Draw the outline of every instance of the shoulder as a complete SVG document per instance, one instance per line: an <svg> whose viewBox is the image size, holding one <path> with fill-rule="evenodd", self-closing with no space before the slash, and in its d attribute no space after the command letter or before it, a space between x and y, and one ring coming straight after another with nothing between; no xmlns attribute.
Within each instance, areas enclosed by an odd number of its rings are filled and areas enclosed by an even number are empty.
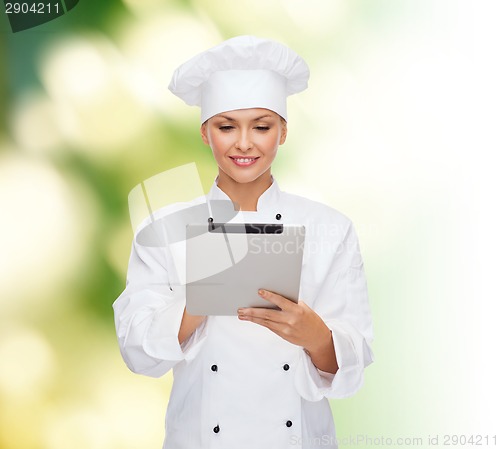
<svg viewBox="0 0 500 449"><path fill-rule="evenodd" d="M167 218L185 213L188 209L193 215L197 215L207 210L206 200L206 196L200 196L188 202L178 202L169 204L158 208L153 211L149 211L144 208L141 212L143 218L139 220L139 224L135 228L135 236L145 228L154 223L161 222Z"/></svg>
<svg viewBox="0 0 500 449"><path fill-rule="evenodd" d="M326 204L298 195L285 192L281 192L283 203L286 208L305 218L314 223L334 224L348 229L352 224L351 220L346 215L334 208Z"/></svg>

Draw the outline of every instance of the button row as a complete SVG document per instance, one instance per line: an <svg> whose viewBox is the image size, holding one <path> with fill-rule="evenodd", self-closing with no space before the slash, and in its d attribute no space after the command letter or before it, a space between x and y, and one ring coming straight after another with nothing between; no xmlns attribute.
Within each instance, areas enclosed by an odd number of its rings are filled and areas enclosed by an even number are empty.
<svg viewBox="0 0 500 449"><path fill-rule="evenodd" d="M211 366L211 370L214 372L217 372L218 370L218 366L215 364ZM290 368L289 364L284 364L283 366L283 370L288 371Z"/></svg>
<svg viewBox="0 0 500 449"><path fill-rule="evenodd" d="M282 216L282 215L278 213L275 217L277 220L281 220ZM208 220L209 223L213 223L214 220L213 217L209 217Z"/></svg>
<svg viewBox="0 0 500 449"><path fill-rule="evenodd" d="M220 428L219 425L217 425L213 428L213 432L217 434L218 433L220 432ZM293 425L292 421L288 420L286 423L286 427L291 427Z"/></svg>

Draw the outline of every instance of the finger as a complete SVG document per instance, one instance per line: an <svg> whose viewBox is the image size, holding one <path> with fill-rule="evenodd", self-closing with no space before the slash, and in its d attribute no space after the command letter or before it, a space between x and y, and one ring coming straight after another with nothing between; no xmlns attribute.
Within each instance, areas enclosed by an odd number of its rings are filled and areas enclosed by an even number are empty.
<svg viewBox="0 0 500 449"><path fill-rule="evenodd" d="M259 289L258 293L260 297L276 305L283 310L290 310L296 304L292 301L285 297L276 293L263 289Z"/></svg>
<svg viewBox="0 0 500 449"><path fill-rule="evenodd" d="M238 316L242 319L249 318L253 318L262 320L266 320L272 322L282 322L282 311L265 308L261 308L255 307L253 308L246 308L238 309Z"/></svg>

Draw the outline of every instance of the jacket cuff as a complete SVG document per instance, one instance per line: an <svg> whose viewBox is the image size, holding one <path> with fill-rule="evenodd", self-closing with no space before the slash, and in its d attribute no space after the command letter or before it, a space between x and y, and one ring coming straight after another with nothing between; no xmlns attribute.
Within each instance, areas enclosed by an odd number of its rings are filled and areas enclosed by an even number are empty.
<svg viewBox="0 0 500 449"><path fill-rule="evenodd" d="M165 306L157 310L149 327L146 332L143 342L144 352L149 356L159 360L179 361L183 359L184 355L178 340L178 333L184 309L184 305L180 301L176 301Z"/></svg>
<svg viewBox="0 0 500 449"><path fill-rule="evenodd" d="M317 369L310 357L304 350L301 350L299 356L296 374L295 375L295 386L299 394L305 399L309 401L318 401L327 396L335 377L336 376L330 373L325 373Z"/></svg>
<svg viewBox="0 0 500 449"><path fill-rule="evenodd" d="M146 334L143 344L144 352L149 356L156 359L173 362L172 366L182 360L190 361L196 356L206 338L206 319L181 346L179 342L178 335L184 311L185 303L182 297L182 292L174 293L174 300L167 306L162 308L157 311Z"/></svg>
<svg viewBox="0 0 500 449"><path fill-rule="evenodd" d="M329 328L332 328L332 337L339 369L335 374L325 372L316 368L311 359L305 352L301 350L296 376L296 387L300 395L305 399L311 401L320 401L323 397L332 398L343 398L351 396L362 386L364 369L373 359L371 350L361 335L351 337L349 333L344 329L340 323L335 323ZM361 364L358 354L360 350L364 360Z"/></svg>
<svg viewBox="0 0 500 449"><path fill-rule="evenodd" d="M364 368L370 364L373 360L372 352L363 336L352 329L350 333L341 323L332 323L331 327L333 340L338 364L339 368L332 382L331 387L326 395L331 398L345 398L351 396L359 390L363 383L364 375Z"/></svg>
<svg viewBox="0 0 500 449"><path fill-rule="evenodd" d="M194 359L202 347L207 337L207 324L208 316L196 329L180 346L184 354L184 357L187 362L189 362Z"/></svg>

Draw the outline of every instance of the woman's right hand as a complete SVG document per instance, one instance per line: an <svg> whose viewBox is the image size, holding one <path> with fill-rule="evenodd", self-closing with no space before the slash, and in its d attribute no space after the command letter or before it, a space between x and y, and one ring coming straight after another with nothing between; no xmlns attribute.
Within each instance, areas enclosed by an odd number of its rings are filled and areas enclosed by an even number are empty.
<svg viewBox="0 0 500 449"><path fill-rule="evenodd" d="M185 307L178 335L178 340L181 345L185 340L189 338L196 329L206 318L206 316L189 315L187 312Z"/></svg>

